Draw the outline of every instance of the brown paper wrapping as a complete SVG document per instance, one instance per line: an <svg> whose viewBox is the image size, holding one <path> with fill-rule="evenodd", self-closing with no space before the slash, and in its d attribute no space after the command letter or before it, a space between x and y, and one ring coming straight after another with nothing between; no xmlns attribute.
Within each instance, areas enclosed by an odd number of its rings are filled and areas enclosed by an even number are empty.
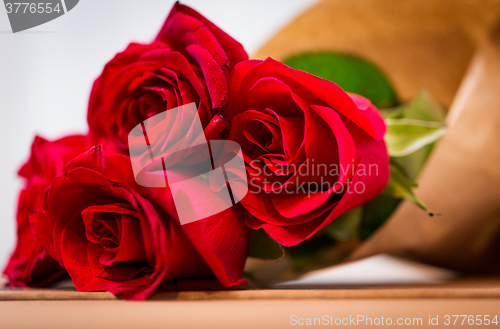
<svg viewBox="0 0 500 329"><path fill-rule="evenodd" d="M478 49L462 85L458 92L448 117L450 129L437 146L427 163L418 181L419 187L416 192L431 210L442 213L442 216L430 217L409 203L404 203L396 212L393 217L353 254L354 259L382 252L397 254L467 272L487 272L500 270L500 46L485 44Z"/></svg>
<svg viewBox="0 0 500 329"><path fill-rule="evenodd" d="M324 0L311 8L297 18L279 32L253 56L262 59L270 56L280 61L294 54L310 51L333 50L358 54L372 61L381 67L395 85L402 99L407 100L413 98L422 87L426 88L430 93L448 107L450 106L478 43L486 38L487 32L500 16L500 1L495 0Z"/></svg>
<svg viewBox="0 0 500 329"><path fill-rule="evenodd" d="M269 56L282 60L291 55L307 51L330 50L349 52L368 58L382 68L393 82L403 101L414 97L420 89L424 88L445 105L451 107L447 120L450 130L436 147L418 180L417 195L434 211L442 215L431 217L412 204L404 202L391 218L368 240L352 254L353 260L379 253L389 253L467 272L500 271L500 46L498 41L492 41L491 32L500 18L500 0L404 0L325 0L310 9L292 22L267 43L254 57L261 58Z"/></svg>

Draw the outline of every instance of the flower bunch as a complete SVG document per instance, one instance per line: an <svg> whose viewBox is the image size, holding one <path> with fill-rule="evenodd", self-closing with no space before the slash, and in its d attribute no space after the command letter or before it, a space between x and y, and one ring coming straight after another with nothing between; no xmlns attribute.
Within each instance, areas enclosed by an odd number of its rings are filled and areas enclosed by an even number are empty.
<svg viewBox="0 0 500 329"><path fill-rule="evenodd" d="M5 270L10 286L45 286L69 275L78 291L109 291L129 299L143 299L156 290L219 289L245 284L243 270L249 251L249 231L263 229L271 239L284 246L294 246L306 240L349 211L373 199L382 192L389 179L389 160L384 137L386 126L378 110L366 98L346 92L334 83L292 68L273 59L250 60L242 45L193 9L176 3L154 41L148 44L131 44L108 63L93 85L88 108L89 133L50 141L36 136L30 158L18 173L26 181L20 196L17 216L18 244ZM181 223L171 187L150 187L139 184L132 166L129 133L154 116L193 103L206 141L219 140L236 142L241 149L249 191L226 209L208 217L185 224ZM191 133L180 128L189 119L181 114L161 133L181 140ZM198 198L196 190L183 191L191 200ZM210 178L210 187L215 190L221 187ZM201 201L201 207L211 207Z"/></svg>

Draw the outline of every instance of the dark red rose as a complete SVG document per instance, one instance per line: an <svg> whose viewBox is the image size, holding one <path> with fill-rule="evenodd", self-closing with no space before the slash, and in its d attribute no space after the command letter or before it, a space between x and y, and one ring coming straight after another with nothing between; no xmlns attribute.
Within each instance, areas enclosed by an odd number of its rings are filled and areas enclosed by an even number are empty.
<svg viewBox="0 0 500 329"><path fill-rule="evenodd" d="M235 40L203 16L188 6L182 5L177 2L174 6L155 40L164 42L174 49L180 52L192 61L197 63L202 68L204 72L210 73L211 67L216 67L215 63L223 69L226 68L232 69L234 65L241 61L247 60L248 56L240 43ZM207 74L205 76L207 80L211 77Z"/></svg>
<svg viewBox="0 0 500 329"><path fill-rule="evenodd" d="M129 299L143 299L159 287L163 289L201 289L227 287L245 282L240 280L246 255L247 234L246 230L230 230L220 221L221 229L216 232L203 223L192 223L193 230L184 228L192 224L182 225L164 209L174 209L167 189L142 188L135 183L129 157L120 155L107 157L99 146L68 162L63 175L56 177L45 193L43 212L35 212L29 217L35 234L49 254L65 268L79 291L109 291ZM233 233L233 237L225 238L228 233ZM230 225L236 226L234 219Z"/></svg>
<svg viewBox="0 0 500 329"><path fill-rule="evenodd" d="M17 215L17 245L4 271L9 280L9 285L13 287L36 287L48 285L63 277L66 273L53 258L48 255L34 235L29 220L29 212L42 208L43 190L48 187L55 176L62 174L64 166L71 159L84 152L85 148L85 136L70 136L51 142L39 137L35 138L32 145L30 158L19 171L19 175L25 179L25 185L19 196Z"/></svg>
<svg viewBox="0 0 500 329"><path fill-rule="evenodd" d="M238 62L249 58L241 45L198 13L190 8L176 3L155 41L150 44L132 44L124 51L116 55L105 67L100 77L95 81L90 98L88 116L91 138L94 145L102 143L106 146L107 152L116 151L120 153L127 153L127 137L131 129L148 118L166 110L194 102L198 107L198 113L204 129L220 108L226 106L228 101L228 93L227 72Z"/></svg>
<svg viewBox="0 0 500 329"><path fill-rule="evenodd" d="M333 83L291 68L272 59L261 61L248 61L237 64L230 76L230 104L224 111L224 117L231 121L230 135L229 139L238 142L242 147L249 176L249 192L242 203L251 216L247 216L247 224L254 229L263 228L273 239L286 246L298 244L317 232L341 215L375 197L384 189L389 177L388 156L383 138L386 128L383 120L375 107L363 97L346 93L338 86Z"/></svg>

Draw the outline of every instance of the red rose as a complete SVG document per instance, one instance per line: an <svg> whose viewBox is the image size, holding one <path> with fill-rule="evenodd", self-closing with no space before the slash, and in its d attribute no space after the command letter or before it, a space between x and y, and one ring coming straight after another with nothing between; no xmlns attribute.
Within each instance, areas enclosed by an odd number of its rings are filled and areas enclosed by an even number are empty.
<svg viewBox="0 0 500 329"><path fill-rule="evenodd" d="M203 16L188 6L182 5L177 2L172 9L164 25L155 40L164 42L177 51L182 53L200 66L205 73L210 73L211 67L215 67L215 63L219 65L222 69L227 68L232 69L237 63L248 59L248 56L241 44L235 40ZM210 75L206 74L206 80L210 79Z"/></svg>
<svg viewBox="0 0 500 329"><path fill-rule="evenodd" d="M254 229L262 228L274 239L284 245L290 246L300 243L323 228L339 216L377 196L384 189L389 177L388 156L383 138L386 128L383 120L375 107L366 99L357 95L349 95L333 83L294 69L269 58L264 61L248 61L237 64L230 76L230 104L224 111L224 117L231 121L230 139L239 143L242 147L249 176L249 192L242 202L248 213L247 224Z"/></svg>
<svg viewBox="0 0 500 329"><path fill-rule="evenodd" d="M32 213L30 220L35 234L49 254L65 268L79 291L107 291L123 294L124 298L143 299L161 285L165 289L204 289L245 283L241 279L246 252L246 236L235 234L234 239L240 239L239 245L231 245L220 241L234 241L230 238L225 240L216 236L227 234L224 224L219 232L203 231L204 225L198 225L201 241L193 241L197 229L185 232L177 220L170 216L164 208L173 209L167 189L142 188L135 183L129 158L125 156L105 156L101 147L95 147L68 163L62 176L55 178L46 192L43 212ZM152 201L156 197L162 204ZM219 258L217 252L226 253ZM214 240L215 244L207 245ZM178 279L194 279L189 281ZM199 248L199 242L204 246Z"/></svg>
<svg viewBox="0 0 500 329"><path fill-rule="evenodd" d="M197 103L199 115L204 128L207 126L217 109L227 105L228 97L227 71L238 62L249 58L241 45L198 13L190 8L176 3L154 43L150 44L132 44L124 51L116 55L106 66L101 76L95 81L89 102L88 121L92 140L95 145L103 143L108 151L116 151L127 154L127 136L131 129L148 118L163 111L193 102Z"/></svg>
<svg viewBox="0 0 500 329"><path fill-rule="evenodd" d="M28 286L35 287L44 286L52 283L66 274L65 270L61 268L55 260L47 254L34 235L29 220L29 212L38 209L42 209L43 190L49 186L55 176L61 174L65 164L74 157L84 152L85 136L70 136L51 142L39 137L35 138L32 145L30 158L19 171L19 175L25 179L25 186L19 196L17 216L17 245L4 271L9 280L9 285L15 287L24 287Z"/></svg>

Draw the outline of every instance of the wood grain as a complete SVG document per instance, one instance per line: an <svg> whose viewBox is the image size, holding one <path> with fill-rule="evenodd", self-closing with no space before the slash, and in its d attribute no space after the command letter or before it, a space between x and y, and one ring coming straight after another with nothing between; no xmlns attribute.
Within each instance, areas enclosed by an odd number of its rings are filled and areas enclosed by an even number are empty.
<svg viewBox="0 0 500 329"><path fill-rule="evenodd" d="M274 300L278 299L299 300L317 299L321 300L334 299L406 299L441 298L500 298L500 278L470 278L437 285L395 285L373 286L333 286L328 289L259 289L215 291L158 292L152 295L149 300L176 300L180 301L199 300ZM68 289L2 289L0 293L0 301L27 301L44 300L48 301L63 300L119 300L113 294L104 292L79 292Z"/></svg>

